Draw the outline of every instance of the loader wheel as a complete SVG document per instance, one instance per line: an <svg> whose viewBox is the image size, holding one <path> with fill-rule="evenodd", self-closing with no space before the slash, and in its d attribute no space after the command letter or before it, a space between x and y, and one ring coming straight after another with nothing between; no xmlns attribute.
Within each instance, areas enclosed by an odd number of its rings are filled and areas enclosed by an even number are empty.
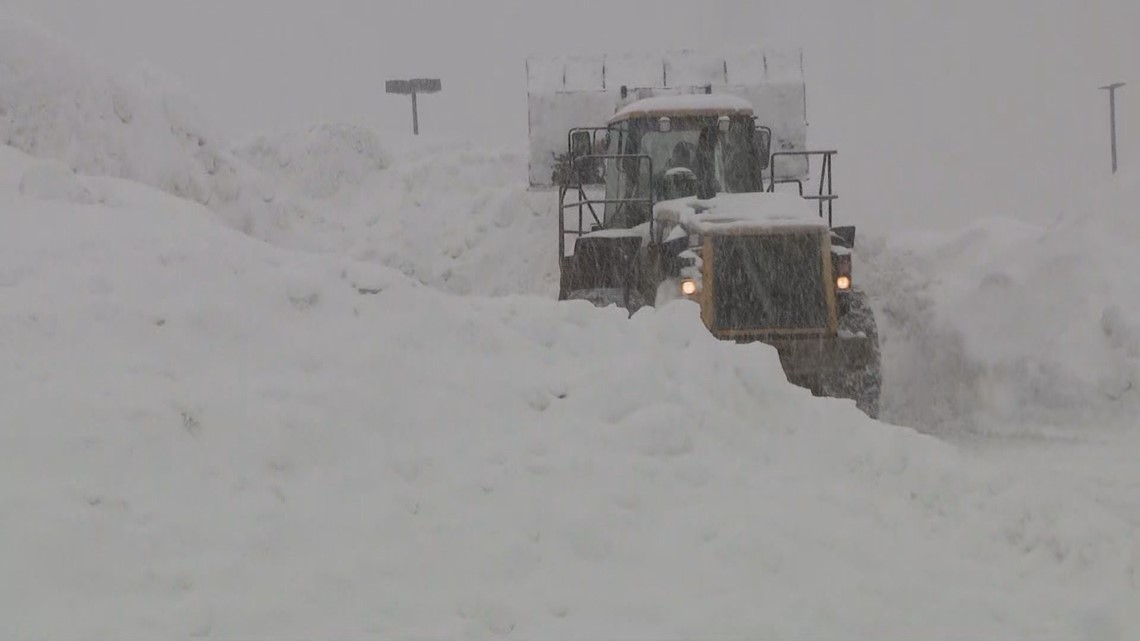
<svg viewBox="0 0 1140 641"><path fill-rule="evenodd" d="M642 290L643 285L642 278L644 271L640 261L632 260L628 264L621 277L622 285L617 287L609 287L601 288L597 287L577 289L566 293L565 299L572 300L588 300L598 307L613 305L626 309L630 316L643 307L652 305L654 301L647 299Z"/></svg>
<svg viewBox="0 0 1140 641"><path fill-rule="evenodd" d="M879 418L881 390L881 376L876 362L874 367L863 373L855 376L850 389L850 396L856 403L857 408L861 410L874 420Z"/></svg>
<svg viewBox="0 0 1140 641"><path fill-rule="evenodd" d="M865 292L858 289L847 294L846 307L847 311L839 320L839 331L858 335L861 334L873 339L877 347L878 339L877 322L872 308L867 300Z"/></svg>
<svg viewBox="0 0 1140 641"><path fill-rule="evenodd" d="M865 337L869 344L869 352L862 355L857 361L851 362L845 371L836 373L835 377L825 385L827 395L855 400L858 408L874 419L879 418L882 380L880 351L876 319L864 292L858 290L849 294L847 313L840 319L839 328L841 333Z"/></svg>
<svg viewBox="0 0 1140 641"><path fill-rule="evenodd" d="M866 364L859 368L834 373L821 383L821 392L823 396L855 400L856 407L874 419L879 419L881 388L881 374L877 358L872 362Z"/></svg>

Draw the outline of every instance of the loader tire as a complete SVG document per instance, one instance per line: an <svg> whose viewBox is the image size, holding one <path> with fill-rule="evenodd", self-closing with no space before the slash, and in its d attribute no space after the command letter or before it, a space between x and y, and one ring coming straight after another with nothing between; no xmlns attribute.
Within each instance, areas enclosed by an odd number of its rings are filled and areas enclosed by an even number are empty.
<svg viewBox="0 0 1140 641"><path fill-rule="evenodd" d="M869 344L869 351L860 358L849 363L846 369L834 373L825 386L826 395L855 400L857 407L872 418L878 419L880 414L880 403L882 384L881 357L879 347L879 338L875 316L864 292L857 290L848 295L847 311L840 320L839 327L841 335L864 337Z"/></svg>

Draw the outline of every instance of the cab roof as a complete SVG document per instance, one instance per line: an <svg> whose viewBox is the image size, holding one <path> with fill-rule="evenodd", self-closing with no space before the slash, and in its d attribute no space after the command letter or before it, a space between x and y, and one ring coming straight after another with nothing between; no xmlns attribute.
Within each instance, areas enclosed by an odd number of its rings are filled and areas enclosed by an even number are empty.
<svg viewBox="0 0 1140 641"><path fill-rule="evenodd" d="M753 107L748 101L733 95L721 94L684 94L686 95L659 96L642 99L634 102L619 110L610 120L611 124L626 119L640 117L655 117L716 116L753 115Z"/></svg>

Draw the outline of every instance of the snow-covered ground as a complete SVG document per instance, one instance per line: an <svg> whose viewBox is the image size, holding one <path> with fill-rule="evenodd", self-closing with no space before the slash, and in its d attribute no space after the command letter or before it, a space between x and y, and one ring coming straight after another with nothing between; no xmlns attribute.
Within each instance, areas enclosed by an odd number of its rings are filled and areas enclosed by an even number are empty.
<svg viewBox="0 0 1140 641"><path fill-rule="evenodd" d="M1125 177L1055 224L981 222L955 236L861 239L857 265L883 317L888 420L905 426L870 421L846 401L815 398L786 382L770 347L716 342L686 301L634 315L554 300L553 194L526 192L526 153L444 144L390 149L364 129L335 124L237 143L178 133L200 129L189 107L175 112L155 84L131 88L129 123L115 113L117 78L10 24L0 42L3 107L7 145L0 147L0 623L5 637L431 637L1034 638L1125 639L1140 626L1140 473L1132 463L1140 443L1132 416L1140 299L1131 291L1129 239L1140 235L1127 213L1138 183Z"/></svg>

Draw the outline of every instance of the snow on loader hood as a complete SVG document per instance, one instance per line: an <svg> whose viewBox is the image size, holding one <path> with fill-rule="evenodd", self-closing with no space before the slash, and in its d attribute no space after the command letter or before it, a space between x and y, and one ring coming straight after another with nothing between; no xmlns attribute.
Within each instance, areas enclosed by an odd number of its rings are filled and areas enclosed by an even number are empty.
<svg viewBox="0 0 1140 641"><path fill-rule="evenodd" d="M781 227L796 227L806 229L827 229L827 223L810 203L798 195L786 193L766 193L722 193L711 199L702 199L691 197L659 202L654 207L654 218L661 223L679 225L694 233L710 233Z"/></svg>

